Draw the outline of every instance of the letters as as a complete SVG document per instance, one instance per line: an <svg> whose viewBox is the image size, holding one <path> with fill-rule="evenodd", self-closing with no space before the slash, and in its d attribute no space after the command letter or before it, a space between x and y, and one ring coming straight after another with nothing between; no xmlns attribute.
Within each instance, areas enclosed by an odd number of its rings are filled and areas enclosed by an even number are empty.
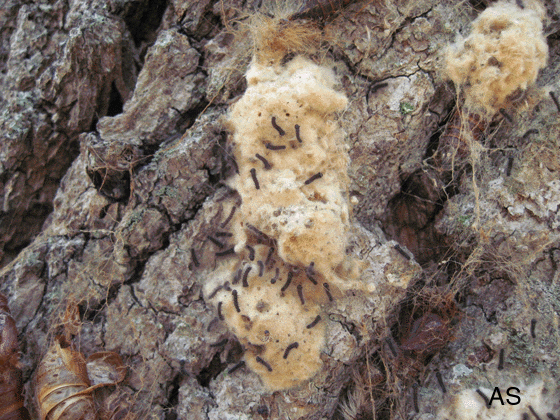
<svg viewBox="0 0 560 420"><path fill-rule="evenodd" d="M507 396L512 398L507 398L506 401L509 405L516 405L521 402L521 398L519 395L520 389L516 387L509 387L506 391ZM504 399L502 397L499 387L495 387L491 397L487 406L492 407L492 402L498 400L502 406L505 405Z"/></svg>

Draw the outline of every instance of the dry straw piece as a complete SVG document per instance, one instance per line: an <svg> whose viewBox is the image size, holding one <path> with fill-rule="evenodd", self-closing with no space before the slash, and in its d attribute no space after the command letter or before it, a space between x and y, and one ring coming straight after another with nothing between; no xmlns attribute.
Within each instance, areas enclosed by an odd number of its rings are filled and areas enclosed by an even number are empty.
<svg viewBox="0 0 560 420"><path fill-rule="evenodd" d="M548 47L542 31L543 27L544 10L540 3L533 1L525 1L523 8L516 4L501 1L488 7L473 23L472 33L466 38L460 40L446 50L446 67L445 71L460 91L464 93L465 104L470 111L478 112L492 116L501 108L505 106L511 97L518 92L525 90L536 81L539 70L546 65L548 54Z"/></svg>
<svg viewBox="0 0 560 420"><path fill-rule="evenodd" d="M87 420L97 418L92 395L91 384L88 377L85 359L82 354L73 350L58 339L49 350L38 368L36 379L37 396L41 420L52 419L57 419L62 416L69 419L76 418Z"/></svg>
<svg viewBox="0 0 560 420"><path fill-rule="evenodd" d="M39 365L35 380L35 386L41 420L73 419L88 420L98 419L93 394L94 390L101 387L115 385L123 380L126 374L126 370L119 355L113 352L102 352L94 353L86 360L82 353L74 350L71 345L64 337L60 336L55 341Z"/></svg>
<svg viewBox="0 0 560 420"><path fill-rule="evenodd" d="M98 412L93 391L102 387L115 385L123 381L126 375L126 369L120 356L116 352L103 351L92 354L86 359L82 353L75 350L72 344L72 336L80 334L81 322L78 304L70 299L67 305L62 321L64 334L57 336L39 365L34 380L35 393L41 420L93 420L98 419Z"/></svg>

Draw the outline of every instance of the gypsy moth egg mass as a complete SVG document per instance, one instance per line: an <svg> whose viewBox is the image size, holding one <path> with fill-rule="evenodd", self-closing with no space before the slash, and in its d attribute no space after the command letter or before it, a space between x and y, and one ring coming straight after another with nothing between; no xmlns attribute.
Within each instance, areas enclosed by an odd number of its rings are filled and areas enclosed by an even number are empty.
<svg viewBox="0 0 560 420"><path fill-rule="evenodd" d="M520 90L525 90L536 81L539 70L545 67L548 56L548 46L543 31L544 7L538 2L530 1L525 8L521 8L512 3L504 2L495 2L483 11L473 23L472 33L446 49L446 66L445 71L449 77L464 93L466 106L471 109L491 116L509 103L511 95Z"/></svg>
<svg viewBox="0 0 560 420"><path fill-rule="evenodd" d="M348 199L349 180L347 170L349 160L343 134L336 121L334 113L344 110L348 98L334 90L335 81L333 72L302 57L296 57L286 65L264 65L254 60L247 74L248 87L244 95L230 108L227 123L231 132L239 174L230 179L229 185L239 193L241 204L229 222L233 235L233 251L239 257L224 277L237 287L229 293L218 291L215 299L220 299L226 323L247 350L244 358L248 367L259 375L268 388L275 390L290 388L314 376L322 366L320 355L325 342L325 323L320 321L321 305L329 302L344 282L354 278L340 278L341 266L348 265L346 254L347 237L350 229L350 213Z"/></svg>

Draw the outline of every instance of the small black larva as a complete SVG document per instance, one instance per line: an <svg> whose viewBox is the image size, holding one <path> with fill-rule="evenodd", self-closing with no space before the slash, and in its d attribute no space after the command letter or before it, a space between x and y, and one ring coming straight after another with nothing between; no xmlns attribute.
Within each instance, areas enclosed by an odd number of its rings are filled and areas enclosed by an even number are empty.
<svg viewBox="0 0 560 420"><path fill-rule="evenodd" d="M207 238L213 243L220 248L220 249L225 247L225 244L219 240L210 235L208 235Z"/></svg>
<svg viewBox="0 0 560 420"><path fill-rule="evenodd" d="M398 244L395 244L394 247L394 249L400 253L405 259L410 260L411 258L409 254Z"/></svg>
<svg viewBox="0 0 560 420"><path fill-rule="evenodd" d="M314 277L315 273L314 266L314 262L311 262L309 266L306 268L305 272L308 279L315 285L317 285L318 284L315 278Z"/></svg>
<svg viewBox="0 0 560 420"><path fill-rule="evenodd" d="M268 267L270 263L274 250L274 248L272 247L270 247L264 264L266 268L267 267Z"/></svg>
<svg viewBox="0 0 560 420"><path fill-rule="evenodd" d="M234 372L244 366L245 366L245 361L241 361L228 370L228 374L230 374Z"/></svg>
<svg viewBox="0 0 560 420"><path fill-rule="evenodd" d="M224 287L225 286L221 285L217 287L209 294L208 299L213 299L218 292L219 291L223 289Z"/></svg>
<svg viewBox="0 0 560 420"><path fill-rule="evenodd" d="M435 376L436 374L437 381L441 389L444 394L447 392L441 373L438 371L436 371Z"/></svg>
<svg viewBox="0 0 560 420"><path fill-rule="evenodd" d="M257 153L255 156L264 164L264 169L267 170L271 169L272 167L266 158Z"/></svg>
<svg viewBox="0 0 560 420"><path fill-rule="evenodd" d="M265 360L258 356L256 356L256 361L266 367L269 372L272 372L273 369L272 368Z"/></svg>
<svg viewBox="0 0 560 420"><path fill-rule="evenodd" d="M218 237L231 237L234 235L230 232L218 231L220 232L215 232L215 236Z"/></svg>
<svg viewBox="0 0 560 420"><path fill-rule="evenodd" d="M300 126L297 124L295 124L295 130L296 138L300 144L301 142L302 144L302 140L300 136Z"/></svg>
<svg viewBox="0 0 560 420"><path fill-rule="evenodd" d="M297 291L302 305L305 305L305 302L303 292L303 288L302 284L298 284L297 287Z"/></svg>
<svg viewBox="0 0 560 420"><path fill-rule="evenodd" d="M490 402L488 398L480 389L476 389L476 393L483 399L485 403L487 408L490 408Z"/></svg>
<svg viewBox="0 0 560 420"><path fill-rule="evenodd" d="M236 206L233 206L231 209L230 213L223 223L220 225L222 228L226 226L232 218L236 210Z"/></svg>
<svg viewBox="0 0 560 420"><path fill-rule="evenodd" d="M504 367L504 354L505 352L503 348L502 348L499 353L499 361L497 369L500 370L502 370Z"/></svg>
<svg viewBox="0 0 560 420"><path fill-rule="evenodd" d="M507 112L504 108L500 108L499 111L502 116L508 121L508 123L512 124L513 122L513 118Z"/></svg>
<svg viewBox="0 0 560 420"><path fill-rule="evenodd" d="M260 189L259 181L258 181L256 173L256 169L255 168L251 168L250 172L256 189Z"/></svg>
<svg viewBox="0 0 560 420"><path fill-rule="evenodd" d="M286 134L284 130L278 125L276 121L276 117L274 115L271 120L271 121L273 128L277 130L280 136L284 136Z"/></svg>
<svg viewBox="0 0 560 420"><path fill-rule="evenodd" d="M275 284L279 277L279 268L277 267L276 266L275 275L271 280L271 284Z"/></svg>
<svg viewBox="0 0 560 420"><path fill-rule="evenodd" d="M282 358L287 359L288 356L290 351L299 347L299 346L298 342L293 342L295 343L292 343L288 346L287 347Z"/></svg>
<svg viewBox="0 0 560 420"><path fill-rule="evenodd" d="M329 300L330 301L332 302L333 301L333 297L330 291L330 288L328 283L323 283L323 286L326 294Z"/></svg>
<svg viewBox="0 0 560 420"><path fill-rule="evenodd" d="M228 256L226 255L234 254L235 252L233 247L232 247L228 249L220 252L216 252L215 255L217 257Z"/></svg>
<svg viewBox="0 0 560 420"><path fill-rule="evenodd" d="M249 273L252 269L252 266L248 266L243 274L242 282L242 286L244 287L248 287L249 286L247 278Z"/></svg>
<svg viewBox="0 0 560 420"><path fill-rule="evenodd" d="M218 315L219 319L223 321L224 319L224 317L222 313L222 303L221 300L218 304L217 311L218 311Z"/></svg>
<svg viewBox="0 0 560 420"><path fill-rule="evenodd" d="M522 137L522 139L526 139L528 137L533 134L537 134L540 132L536 129L529 129L527 132L526 131Z"/></svg>
<svg viewBox="0 0 560 420"><path fill-rule="evenodd" d="M227 344L229 340L226 338L218 342L210 344L209 346L212 347L221 347Z"/></svg>
<svg viewBox="0 0 560 420"><path fill-rule="evenodd" d="M512 169L513 165L514 158L512 157L508 157L506 169L506 176L510 177Z"/></svg>
<svg viewBox="0 0 560 420"><path fill-rule="evenodd" d="M312 176L304 182L305 185L309 185L310 184L314 181L323 177L323 175L320 171L319 173L317 173Z"/></svg>
<svg viewBox="0 0 560 420"><path fill-rule="evenodd" d="M417 384L413 384L412 390L413 392L413 399L414 409L416 413L419 413L418 393L418 386Z"/></svg>
<svg viewBox="0 0 560 420"><path fill-rule="evenodd" d="M254 261L255 257L255 252L254 248L249 245L246 245L246 249L248 249L249 253L249 259L250 261Z"/></svg>
<svg viewBox="0 0 560 420"><path fill-rule="evenodd" d="M282 286L281 291L281 292L285 292L289 286L292 280L294 272L290 271L289 270L286 283Z"/></svg>
<svg viewBox="0 0 560 420"><path fill-rule="evenodd" d="M232 290L233 302L236 310L239 314L241 312L240 309L238 299L238 293L236 289Z"/></svg>
<svg viewBox="0 0 560 420"><path fill-rule="evenodd" d="M542 420L540 416L539 416L531 405L528 405L528 407L530 411L537 420Z"/></svg>
<svg viewBox="0 0 560 420"><path fill-rule="evenodd" d="M321 320L321 316L319 315L317 315L315 319L309 324L305 327L308 329L312 328L317 325L320 321Z"/></svg>
<svg viewBox="0 0 560 420"><path fill-rule="evenodd" d="M266 143L265 145L266 149L274 151L282 150L286 149L286 146L284 145L274 145L271 143Z"/></svg>

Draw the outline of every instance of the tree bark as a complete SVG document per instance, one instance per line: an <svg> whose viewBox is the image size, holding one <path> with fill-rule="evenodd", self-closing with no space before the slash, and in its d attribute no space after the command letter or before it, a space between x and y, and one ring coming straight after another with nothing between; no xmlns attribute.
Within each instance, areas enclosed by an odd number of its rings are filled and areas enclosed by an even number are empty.
<svg viewBox="0 0 560 420"><path fill-rule="evenodd" d="M322 13L304 13L306 5L292 6L292 15L320 20L330 40L324 56L314 58L335 70L340 89L349 99L349 107L338 117L349 144L351 195L357 199L348 253L368 263L361 280L374 292L350 291L324 307L327 326L322 368L313 379L291 390L270 392L249 368L236 366L245 351L201 290L220 265L209 237L226 220L228 207L241 205L239 195L224 182L236 172L223 118L246 87L244 75L252 53L250 39L233 35L258 9L254 1L46 0L32 3L6 1L0 14L1 145L0 292L5 294L18 330L27 407L35 419L38 412L32 384L40 360L62 328L66 305L78 302L82 325L73 343L87 355L104 350L120 353L130 373L112 394L104 390L93 397L110 412L124 410L141 419L221 419L231 417L253 419L404 419L418 411L421 419L437 418L438 409L466 389L515 386L542 381L552 396L559 391L560 237L559 112L547 91L560 92L559 4L548 1L545 27L550 53L548 66L518 102L493 119L462 162L444 168L433 162L443 130L460 97L442 72L443 50L459 34L466 34L471 20L486 6L486 2L355 2L335 11L332 2ZM560 415L551 398L534 408L544 418L547 412Z"/></svg>

